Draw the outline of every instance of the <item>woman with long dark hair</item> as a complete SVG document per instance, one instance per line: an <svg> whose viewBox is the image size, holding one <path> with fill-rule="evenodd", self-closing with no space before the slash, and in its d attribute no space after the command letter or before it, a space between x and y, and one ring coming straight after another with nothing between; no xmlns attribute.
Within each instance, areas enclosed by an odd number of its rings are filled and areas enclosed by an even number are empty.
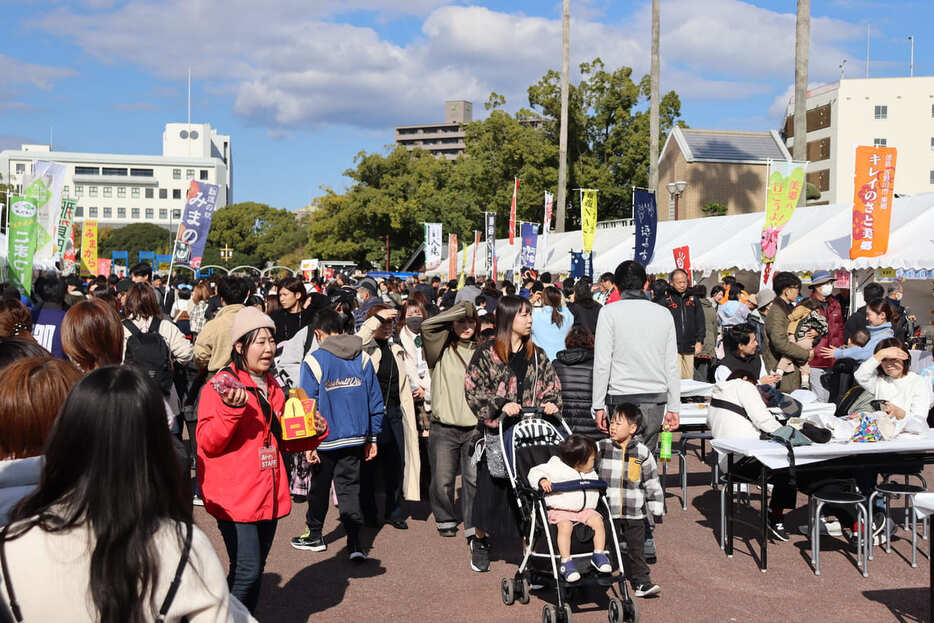
<svg viewBox="0 0 934 623"><path fill-rule="evenodd" d="M532 311L530 303L523 298L508 295L501 298L496 308L496 338L478 349L471 360L465 379L465 396L468 404L485 431L484 451L477 468L477 488L472 517L477 533L488 534L503 532L512 535L517 533L515 510L497 437L498 429L504 416L517 417L525 407L541 407L547 416L561 412L562 401L560 384L547 354L531 339ZM476 538L471 541L472 567L475 571L487 571L489 567L489 545L486 538Z"/></svg>
<svg viewBox="0 0 934 623"><path fill-rule="evenodd" d="M602 305L593 299L591 287L589 281L581 279L574 285L573 292L573 302L568 307L574 317L574 324L586 328L591 334L595 334L597 321Z"/></svg>
<svg viewBox="0 0 934 623"><path fill-rule="evenodd" d="M476 465L471 457L477 423L477 419L466 402L464 383L468 364L477 348L480 323L478 313L471 302L463 301L426 321L421 326L425 358L431 371L433 394L430 430L428 441L431 469L430 502L439 535L446 537L456 537L458 523L455 508L455 488L456 476L460 471L462 482L461 494L464 535L470 542L476 532L472 519L472 507L476 489Z"/></svg>
<svg viewBox="0 0 934 623"><path fill-rule="evenodd" d="M98 621L102 623L141 623L156 620L161 613L166 621L252 621L241 603L230 597L220 563L207 536L193 525L190 491L177 466L159 387L144 373L131 367L113 366L92 371L75 385L57 418L45 451L45 463L39 488L12 510L11 524L4 529L0 543L4 580L0 585L5 603L16 602L20 621Z"/></svg>
<svg viewBox="0 0 934 623"><path fill-rule="evenodd" d="M280 306L279 310L270 312L269 315L275 324L275 339L277 343L282 343L292 338L302 328L306 326L311 322L313 311L306 308L307 293L302 280L297 277L287 277L280 280L277 285L277 292Z"/></svg>
<svg viewBox="0 0 934 623"><path fill-rule="evenodd" d="M574 315L564 304L561 291L555 287L550 285L544 288L541 299L543 304L538 308L533 308L532 315L532 338L544 351L549 360L553 360L557 353L564 349L564 341L574 322Z"/></svg>

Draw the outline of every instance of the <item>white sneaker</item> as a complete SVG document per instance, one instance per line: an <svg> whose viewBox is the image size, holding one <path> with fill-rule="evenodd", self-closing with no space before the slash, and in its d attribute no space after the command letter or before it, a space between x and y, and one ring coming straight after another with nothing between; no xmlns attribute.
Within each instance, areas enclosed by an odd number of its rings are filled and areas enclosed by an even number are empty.
<svg viewBox="0 0 934 623"><path fill-rule="evenodd" d="M841 524L838 520L828 521L821 517L819 529L821 536L832 536L837 537L842 536L843 533ZM806 536L810 536L809 526L806 524L799 526L799 532Z"/></svg>

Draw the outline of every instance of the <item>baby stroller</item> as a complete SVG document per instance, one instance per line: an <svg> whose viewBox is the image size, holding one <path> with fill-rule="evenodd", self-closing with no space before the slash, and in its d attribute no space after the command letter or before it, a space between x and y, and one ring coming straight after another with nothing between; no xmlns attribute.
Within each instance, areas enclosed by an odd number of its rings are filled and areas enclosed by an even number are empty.
<svg viewBox="0 0 934 623"><path fill-rule="evenodd" d="M508 606L517 601L526 605L530 599L530 588L533 584L548 589L555 588L557 596L556 605L545 604L542 614L542 623L570 623L572 618L570 602L578 591L594 586L613 588L608 610L609 623L633 623L638 621L638 608L627 589L622 557L617 532L610 518L610 508L605 493L607 484L602 481L575 481L551 484L553 491L580 491L586 489L599 489L598 511L603 515L604 528L613 535L605 540L615 548L609 557L619 573L602 575L589 565L578 565L582 578L574 583L566 583L559 573L560 556L556 544L556 528L548 523L544 492L532 487L527 479L528 470L558 454L558 446L571 431L560 416L545 417L541 408L526 408L515 418L503 417L499 431L499 442L505 462L507 474L516 497L520 520L520 531L523 536L523 558L513 577L501 580L501 591L504 604ZM589 560L593 553L593 530L586 526L577 525L572 536L572 558Z"/></svg>

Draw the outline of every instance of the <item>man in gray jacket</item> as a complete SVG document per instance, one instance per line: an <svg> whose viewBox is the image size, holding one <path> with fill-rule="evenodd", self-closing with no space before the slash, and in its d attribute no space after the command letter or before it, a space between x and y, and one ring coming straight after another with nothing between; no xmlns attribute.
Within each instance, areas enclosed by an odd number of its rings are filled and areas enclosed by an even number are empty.
<svg viewBox="0 0 934 623"><path fill-rule="evenodd" d="M602 308L596 327L593 376L592 406L597 427L608 432L606 409L612 405L627 402L637 404L643 412L644 424L640 433L646 446L654 451L663 424L669 430L677 429L679 422L680 400L680 371L675 326L671 314L664 308L652 302L646 294L649 284L644 267L634 261L627 261L620 264L615 273L615 282L620 292L621 300Z"/></svg>

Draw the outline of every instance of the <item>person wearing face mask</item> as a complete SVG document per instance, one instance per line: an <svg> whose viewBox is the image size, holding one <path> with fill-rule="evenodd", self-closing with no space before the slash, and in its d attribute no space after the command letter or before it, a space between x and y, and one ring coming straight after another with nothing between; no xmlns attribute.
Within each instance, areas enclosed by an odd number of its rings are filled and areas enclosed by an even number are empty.
<svg viewBox="0 0 934 623"><path fill-rule="evenodd" d="M357 283L356 290L356 295L358 306L353 312L354 324L354 332L359 331L363 323L367 318L369 310L376 305L381 304L381 300L378 294L378 287L375 281L369 278L364 278Z"/></svg>
<svg viewBox="0 0 934 623"><path fill-rule="evenodd" d="M810 390L815 393L820 401L826 402L829 398L829 392L821 382L821 378L834 366L834 358L821 356L821 349L842 347L845 343L844 334L844 320L841 306L837 299L833 297L833 276L827 271L822 270L813 272L810 286L811 298L821 304L817 310L827 320L828 332L814 347L815 356L810 362L809 384Z"/></svg>
<svg viewBox="0 0 934 623"><path fill-rule="evenodd" d="M427 492L430 481L428 447L428 438L431 422L431 379L429 367L423 349L423 337L421 331L422 324L428 316L426 308L419 297L413 297L404 304L399 318L398 335L400 344L408 356L408 361L413 363L407 367L409 385L413 396L418 437L419 453L421 461L420 490Z"/></svg>

